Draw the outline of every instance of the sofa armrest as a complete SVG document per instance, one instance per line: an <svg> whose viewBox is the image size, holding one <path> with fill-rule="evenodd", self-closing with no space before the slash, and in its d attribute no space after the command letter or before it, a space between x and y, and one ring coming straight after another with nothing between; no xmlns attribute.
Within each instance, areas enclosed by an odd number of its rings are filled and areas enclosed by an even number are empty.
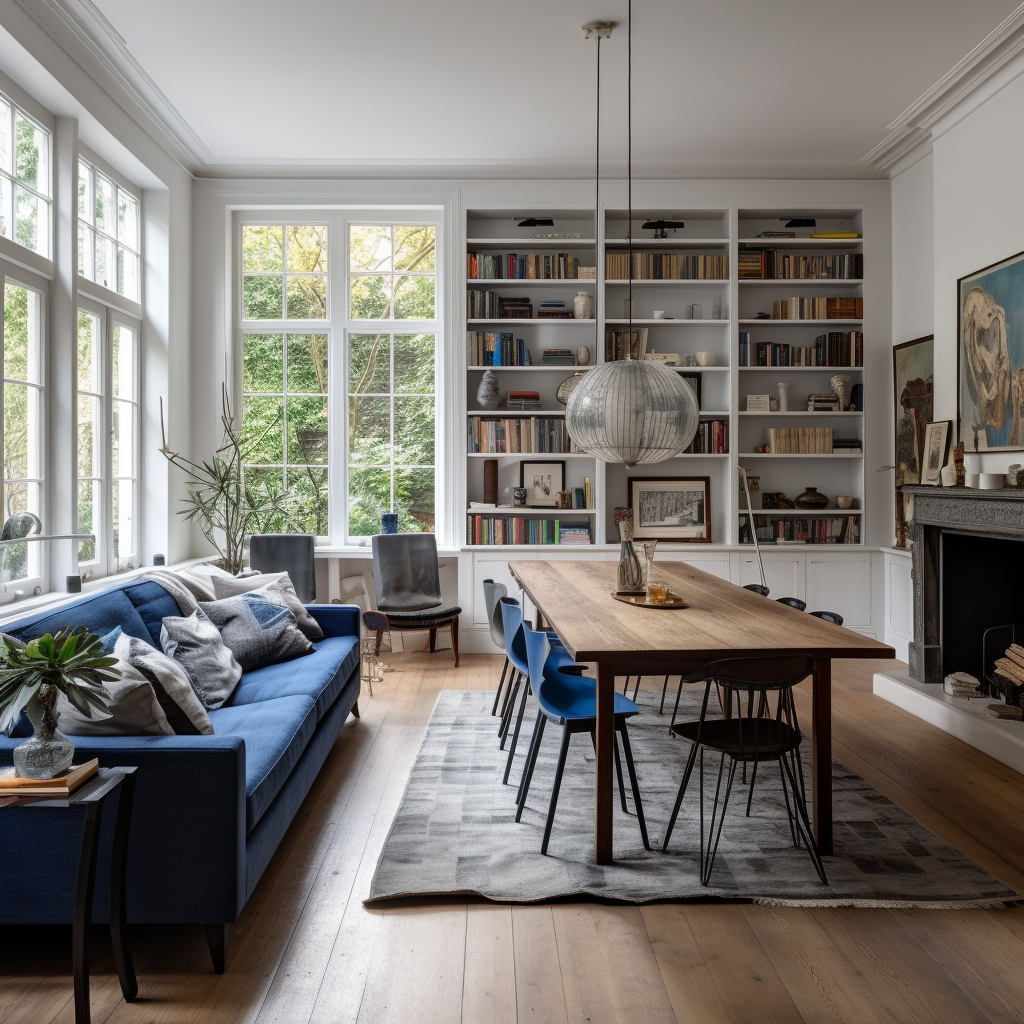
<svg viewBox="0 0 1024 1024"><path fill-rule="evenodd" d="M311 604L306 606L309 613L318 622L326 637L335 637L354 636L358 638L360 634L359 618L360 610L358 606L352 605L328 604Z"/></svg>

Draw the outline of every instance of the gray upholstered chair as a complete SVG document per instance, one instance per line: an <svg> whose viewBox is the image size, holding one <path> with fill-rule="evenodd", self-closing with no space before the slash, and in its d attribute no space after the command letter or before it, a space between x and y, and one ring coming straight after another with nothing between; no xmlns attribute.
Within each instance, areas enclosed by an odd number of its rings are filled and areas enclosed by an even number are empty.
<svg viewBox="0 0 1024 1024"><path fill-rule="evenodd" d="M492 642L504 651L505 647L504 624L500 604L500 599L507 596L507 587L503 584L497 583L492 579L484 579L483 584L484 596L490 634ZM497 714L510 663L507 653L506 654L492 709L492 716ZM510 673L502 710L503 715L512 687L512 677Z"/></svg>
<svg viewBox="0 0 1024 1024"><path fill-rule="evenodd" d="M457 606L443 607L435 535L426 533L402 533L390 535L384 534L372 537L373 565L377 607L364 613L363 620L368 630L376 633L376 652L380 650L384 632L428 630L430 637L429 650L435 652L437 628L450 627L456 668L459 664L458 637L458 622L461 608Z"/></svg>
<svg viewBox="0 0 1024 1024"><path fill-rule="evenodd" d="M316 597L314 550L314 536L310 534L254 534L249 538L250 567L264 573L287 572L299 598L304 603L313 603Z"/></svg>

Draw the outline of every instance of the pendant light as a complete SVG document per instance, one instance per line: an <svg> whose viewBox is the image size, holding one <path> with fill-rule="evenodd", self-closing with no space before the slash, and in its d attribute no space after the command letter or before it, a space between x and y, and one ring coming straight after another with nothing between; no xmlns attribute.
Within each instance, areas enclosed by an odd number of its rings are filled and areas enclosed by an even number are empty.
<svg viewBox="0 0 1024 1024"><path fill-rule="evenodd" d="M661 462L680 453L691 444L699 423L699 409L693 392L677 373L653 361L633 360L627 352L627 358L600 364L586 373L570 395L566 408L566 428L574 447L603 461L629 466ZM631 58L631 0L627 32L628 67L627 94L628 281L628 331L632 334L632 273ZM609 38L615 23L592 22L583 26L586 38L597 35L597 132L598 148L595 172L595 217L598 224L601 216L599 198L600 168L600 47L602 38ZM595 242L601 235L595 231Z"/></svg>

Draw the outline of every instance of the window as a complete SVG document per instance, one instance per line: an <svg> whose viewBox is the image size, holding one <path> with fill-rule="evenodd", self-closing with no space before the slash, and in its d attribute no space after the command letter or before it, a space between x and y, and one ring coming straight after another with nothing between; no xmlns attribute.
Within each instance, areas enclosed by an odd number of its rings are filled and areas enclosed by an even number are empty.
<svg viewBox="0 0 1024 1024"><path fill-rule="evenodd" d="M136 302L140 300L140 213L138 200L121 186L84 159L79 159L78 201L79 230L78 249L78 273L85 278Z"/></svg>
<svg viewBox="0 0 1024 1024"><path fill-rule="evenodd" d="M42 519L44 466L43 449L44 438L43 337L42 311L44 295L41 288L34 288L7 277L3 285L3 376L2 387L3 427L3 520L18 512L31 512ZM16 582L23 591L41 585L44 573L42 545L33 543L0 549L0 584L6 593L8 583Z"/></svg>
<svg viewBox="0 0 1024 1024"><path fill-rule="evenodd" d="M46 258L50 258L50 212L51 208L50 163L51 134L9 99L0 94L0 235L16 242Z"/></svg>
<svg viewBox="0 0 1024 1024"><path fill-rule="evenodd" d="M363 543L380 529L381 512L397 511L402 531L432 531L435 527L436 460L435 455L437 319L436 224L385 223L383 218L359 223L339 212L309 224L252 222L241 224L239 265L240 367L245 483L252 488L250 504L273 507L272 528L316 533L343 542ZM328 452L341 456L332 467Z"/></svg>
<svg viewBox="0 0 1024 1024"><path fill-rule="evenodd" d="M138 325L101 306L79 309L78 324L78 399L77 403L78 507L78 532L95 534L95 541L79 541L79 566L84 576L97 577L134 568L138 561L137 507L139 498L138 421L138 376L137 371Z"/></svg>

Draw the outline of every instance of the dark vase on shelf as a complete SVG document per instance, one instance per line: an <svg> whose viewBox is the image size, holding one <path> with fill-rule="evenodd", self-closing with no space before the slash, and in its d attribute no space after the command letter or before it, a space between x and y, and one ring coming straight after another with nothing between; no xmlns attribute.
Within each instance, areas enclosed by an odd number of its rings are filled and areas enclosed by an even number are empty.
<svg viewBox="0 0 1024 1024"><path fill-rule="evenodd" d="M808 486L801 494L796 497L795 502L796 507L800 509L818 510L826 508L829 503L829 498L823 494L819 493L816 487Z"/></svg>

